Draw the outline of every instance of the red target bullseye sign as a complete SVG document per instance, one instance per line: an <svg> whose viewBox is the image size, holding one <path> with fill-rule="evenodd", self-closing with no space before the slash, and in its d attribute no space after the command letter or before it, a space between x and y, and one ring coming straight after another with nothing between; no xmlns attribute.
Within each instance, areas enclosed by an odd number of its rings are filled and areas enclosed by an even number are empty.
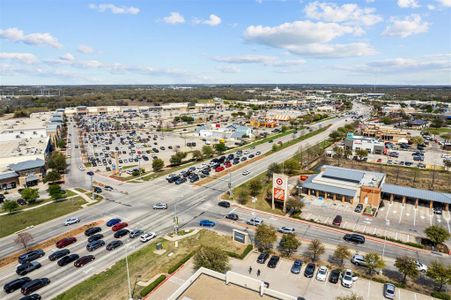
<svg viewBox="0 0 451 300"><path fill-rule="evenodd" d="M277 178L276 181L277 185L282 185L283 184L283 180L281 178Z"/></svg>

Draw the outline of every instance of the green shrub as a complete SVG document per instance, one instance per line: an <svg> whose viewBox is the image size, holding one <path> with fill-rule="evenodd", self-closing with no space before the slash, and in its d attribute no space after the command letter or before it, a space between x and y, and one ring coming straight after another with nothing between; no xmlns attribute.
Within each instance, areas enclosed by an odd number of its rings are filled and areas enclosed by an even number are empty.
<svg viewBox="0 0 451 300"><path fill-rule="evenodd" d="M142 289L140 293L141 297L145 297L147 295L154 289L162 282L166 279L166 276L164 275L160 275L159 277L143 289Z"/></svg>
<svg viewBox="0 0 451 300"><path fill-rule="evenodd" d="M238 253L228 251L226 252L228 256L239 259L241 259L241 260L245 258L249 252L253 250L253 246L250 244L246 246L246 247L241 254L236 254Z"/></svg>
<svg viewBox="0 0 451 300"><path fill-rule="evenodd" d="M435 291L431 293L431 296L439 299L447 300L451 300L451 296L447 293L445 292L441 292Z"/></svg>
<svg viewBox="0 0 451 300"><path fill-rule="evenodd" d="M168 272L169 274L173 274L176 271L184 264L193 256L194 256L195 252L195 250L187 255L174 265L173 266L169 268Z"/></svg>

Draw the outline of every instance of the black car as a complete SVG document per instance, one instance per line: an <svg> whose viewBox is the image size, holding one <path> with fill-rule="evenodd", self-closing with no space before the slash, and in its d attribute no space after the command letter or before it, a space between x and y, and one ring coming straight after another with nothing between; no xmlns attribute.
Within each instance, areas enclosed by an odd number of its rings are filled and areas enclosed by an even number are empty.
<svg viewBox="0 0 451 300"><path fill-rule="evenodd" d="M40 279L35 279L29 282L22 286L21 290L22 294L27 295L49 284L50 284L50 280L47 278L38 278Z"/></svg>
<svg viewBox="0 0 451 300"><path fill-rule="evenodd" d="M329 277L329 282L336 284L339 280L340 276L340 270L336 269L335 269L331 271Z"/></svg>
<svg viewBox="0 0 451 300"><path fill-rule="evenodd" d="M269 254L267 253L262 253L258 256L257 261L257 263L264 264L269 257Z"/></svg>
<svg viewBox="0 0 451 300"><path fill-rule="evenodd" d="M354 210L354 212L359 213L361 213L363 210L363 204L358 204Z"/></svg>
<svg viewBox="0 0 451 300"><path fill-rule="evenodd" d="M104 235L102 234L95 234L91 236L88 239L88 243L92 243L91 242L103 239Z"/></svg>
<svg viewBox="0 0 451 300"><path fill-rule="evenodd" d="M21 276L23 276L41 267L41 265L40 263L36 261L32 261L24 264L19 265L16 269L16 273Z"/></svg>
<svg viewBox="0 0 451 300"><path fill-rule="evenodd" d="M129 230L124 228L125 229L118 230L120 231L115 232L114 237L116 238L120 238L129 234Z"/></svg>
<svg viewBox="0 0 451 300"><path fill-rule="evenodd" d="M31 281L32 280L28 277L23 277L14 280L6 284L5 284L3 288L6 293L10 293L22 288L22 286Z"/></svg>
<svg viewBox="0 0 451 300"><path fill-rule="evenodd" d="M96 240L87 244L86 249L90 252L91 252L105 245L105 242L102 240Z"/></svg>
<svg viewBox="0 0 451 300"><path fill-rule="evenodd" d="M89 228L84 232L85 236L90 236L99 232L102 230L100 227L93 227Z"/></svg>
<svg viewBox="0 0 451 300"><path fill-rule="evenodd" d="M277 265L280 259L280 257L278 256L273 255L268 262L267 265L270 268L275 268Z"/></svg>
<svg viewBox="0 0 451 300"><path fill-rule="evenodd" d="M63 249L55 252L48 256L50 261L54 261L69 254L70 252L70 250L68 249Z"/></svg>
<svg viewBox="0 0 451 300"><path fill-rule="evenodd" d="M229 213L231 214L228 214L227 213L226 218L231 220L235 220L235 221L239 219L238 215L234 213Z"/></svg>
<svg viewBox="0 0 451 300"><path fill-rule="evenodd" d="M218 204L218 206L225 207L223 208L228 208L230 207L230 203L227 201L220 201Z"/></svg>
<svg viewBox="0 0 451 300"><path fill-rule="evenodd" d="M346 241L351 242L358 244L364 244L365 242L365 237L361 235L357 234L344 234L346 235L342 238Z"/></svg>
<svg viewBox="0 0 451 300"><path fill-rule="evenodd" d="M58 260L57 264L62 267L72 262L76 261L79 257L79 255L77 254L69 254L71 255L65 256L59 260Z"/></svg>
<svg viewBox="0 0 451 300"><path fill-rule="evenodd" d="M30 262L44 256L45 254L44 250L38 249L37 250L33 250L21 255L18 257L18 261L20 264L24 264L28 262Z"/></svg>
<svg viewBox="0 0 451 300"><path fill-rule="evenodd" d="M123 245L123 242L119 240L116 240L111 242L106 246L106 248L109 252L110 251L115 249Z"/></svg>
<svg viewBox="0 0 451 300"><path fill-rule="evenodd" d="M35 294L28 295L21 298L18 300L41 300L41 296L40 295L35 293Z"/></svg>
<svg viewBox="0 0 451 300"><path fill-rule="evenodd" d="M304 276L308 278L312 278L314 274L315 270L316 267L314 263L308 263L306 267L304 272Z"/></svg>
<svg viewBox="0 0 451 300"><path fill-rule="evenodd" d="M172 183L175 182L181 178L179 175L175 175L173 176L172 176L168 178L167 179L168 183Z"/></svg>
<svg viewBox="0 0 451 300"><path fill-rule="evenodd" d="M188 180L184 177L182 177L177 180L175 182L176 185L179 185L186 182Z"/></svg>
<svg viewBox="0 0 451 300"><path fill-rule="evenodd" d="M193 183L199 180L200 179L198 175L196 174L194 174L189 177L191 183Z"/></svg>
<svg viewBox="0 0 451 300"><path fill-rule="evenodd" d="M94 187L94 192L97 193L102 193L102 189L98 187Z"/></svg>

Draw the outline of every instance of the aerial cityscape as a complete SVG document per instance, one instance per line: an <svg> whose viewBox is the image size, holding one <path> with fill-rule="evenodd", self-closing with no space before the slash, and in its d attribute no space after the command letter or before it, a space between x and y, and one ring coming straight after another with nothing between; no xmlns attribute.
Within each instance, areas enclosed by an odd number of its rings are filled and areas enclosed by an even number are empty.
<svg viewBox="0 0 451 300"><path fill-rule="evenodd" d="M0 287L0 299L111 300L198 300L255 299L310 300L451 299L451 2L447 0L356 0L338 1L250 0L60 1L0 0Z"/></svg>

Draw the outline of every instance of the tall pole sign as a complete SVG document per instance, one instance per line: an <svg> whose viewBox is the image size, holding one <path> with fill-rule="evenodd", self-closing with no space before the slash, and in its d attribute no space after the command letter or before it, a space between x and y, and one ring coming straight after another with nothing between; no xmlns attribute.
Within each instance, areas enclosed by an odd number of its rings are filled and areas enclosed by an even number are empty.
<svg viewBox="0 0 451 300"><path fill-rule="evenodd" d="M283 211L286 212L286 202L288 198L288 176L287 176L283 174L273 174L273 178L272 199L272 209L275 209L275 201L283 202Z"/></svg>

